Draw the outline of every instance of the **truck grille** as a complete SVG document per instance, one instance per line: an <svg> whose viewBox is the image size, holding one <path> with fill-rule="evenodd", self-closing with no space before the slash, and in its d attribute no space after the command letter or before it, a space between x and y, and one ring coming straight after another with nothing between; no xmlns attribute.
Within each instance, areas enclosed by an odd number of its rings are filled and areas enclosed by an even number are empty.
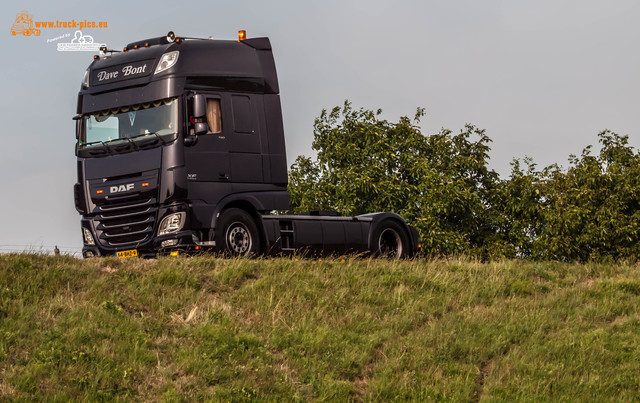
<svg viewBox="0 0 640 403"><path fill-rule="evenodd" d="M136 248L150 240L154 234L157 210L157 205L155 197L125 201L123 200L97 206L94 211L97 214L93 217L99 242L105 246L119 249L132 248Z"/></svg>

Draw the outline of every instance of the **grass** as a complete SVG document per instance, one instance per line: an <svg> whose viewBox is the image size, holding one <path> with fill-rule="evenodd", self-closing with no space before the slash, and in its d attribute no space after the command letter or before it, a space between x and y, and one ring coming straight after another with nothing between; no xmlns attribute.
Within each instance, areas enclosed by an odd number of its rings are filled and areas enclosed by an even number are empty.
<svg viewBox="0 0 640 403"><path fill-rule="evenodd" d="M288 259L228 260L206 257L149 260L108 258L84 260L35 254L0 255L0 400L161 400L410 400L497 401L638 400L640 390L640 269L637 265L581 265L508 261L487 264L462 260L408 261L402 262L345 258L319 261Z"/></svg>

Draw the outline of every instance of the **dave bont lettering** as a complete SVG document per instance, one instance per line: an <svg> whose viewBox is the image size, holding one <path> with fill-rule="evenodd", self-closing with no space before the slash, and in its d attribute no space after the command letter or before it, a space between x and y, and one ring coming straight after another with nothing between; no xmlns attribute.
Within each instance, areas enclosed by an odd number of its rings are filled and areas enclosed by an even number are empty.
<svg viewBox="0 0 640 403"><path fill-rule="evenodd" d="M135 75L138 74L145 73L147 65L146 63L142 66L135 67L131 65L124 66L120 71L100 71L97 75L98 81L102 81L107 80L114 79L118 78L120 72L122 72L123 76Z"/></svg>
<svg viewBox="0 0 640 403"><path fill-rule="evenodd" d="M117 71L110 72L102 71L100 72L99 72L97 76L99 81L107 80L115 78L117 78L119 72Z"/></svg>
<svg viewBox="0 0 640 403"><path fill-rule="evenodd" d="M146 68L146 64L142 65L144 66L135 67L128 65L122 68L122 71L125 77L131 74L137 74L144 73Z"/></svg>

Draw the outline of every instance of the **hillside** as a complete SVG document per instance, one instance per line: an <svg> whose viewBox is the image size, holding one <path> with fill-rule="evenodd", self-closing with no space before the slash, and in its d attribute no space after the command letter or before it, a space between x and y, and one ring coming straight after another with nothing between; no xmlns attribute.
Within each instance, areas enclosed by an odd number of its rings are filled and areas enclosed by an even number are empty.
<svg viewBox="0 0 640 403"><path fill-rule="evenodd" d="M113 258L81 260L66 256L0 255L0 400L26 399L155 400L203 399L332 400L440 399L474 401L490 398L501 400L631 400L640 395L640 268L636 265L578 265L508 261L486 264L459 260L390 262L383 260L336 259L323 261L286 259L226 260L209 257L117 260Z"/></svg>

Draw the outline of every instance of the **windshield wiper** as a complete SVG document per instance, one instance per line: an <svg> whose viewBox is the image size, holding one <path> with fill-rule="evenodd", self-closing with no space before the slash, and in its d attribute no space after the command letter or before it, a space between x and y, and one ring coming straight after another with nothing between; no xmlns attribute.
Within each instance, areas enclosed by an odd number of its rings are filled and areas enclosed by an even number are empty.
<svg viewBox="0 0 640 403"><path fill-rule="evenodd" d="M117 153L123 150L118 150L118 145L112 143L119 142L126 142L127 147L133 146L134 149L138 150L139 148L132 139L128 138L120 138L104 141L99 140L88 143L83 144L83 148L93 145L97 145L98 144L102 145L107 153ZM111 144L111 146L108 145Z"/></svg>
<svg viewBox="0 0 640 403"><path fill-rule="evenodd" d="M162 143L164 145L168 144L167 143L158 133L157 131L153 131L155 132L145 133L145 135L153 135L159 139Z"/></svg>
<svg viewBox="0 0 640 403"><path fill-rule="evenodd" d="M140 149L139 148L132 138L126 137L122 138L121 138L110 140L109 139L108 143L112 143L119 141L128 143L127 144L127 146L134 146L132 147L136 150ZM114 144L114 147L118 147L118 145Z"/></svg>
<svg viewBox="0 0 640 403"><path fill-rule="evenodd" d="M167 141L160 135L156 132L145 133L145 134L134 137L126 137L120 138L104 141L99 140L83 144L81 148L85 148L94 145L102 145L107 153L117 153L123 151L116 142L121 142L125 145L135 150L140 150L140 148L144 148L150 145L149 143L145 144L139 144L134 140L139 139L145 136L152 136L154 137L152 145L159 140L163 145L167 145Z"/></svg>
<svg viewBox="0 0 640 403"><path fill-rule="evenodd" d="M134 149L139 150L139 148L135 142L130 138L126 138L128 142L132 145Z"/></svg>
<svg viewBox="0 0 640 403"><path fill-rule="evenodd" d="M137 144L138 148L147 148L156 144L159 140L162 145L165 145L169 143L163 138L163 135L159 135L157 131L155 132L150 132L140 136L134 138L137 139L141 139L139 143ZM142 139L146 136L153 137L152 139Z"/></svg>
<svg viewBox="0 0 640 403"><path fill-rule="evenodd" d="M96 141L95 141L83 144L82 147L85 148L92 145L100 144L109 152L111 152L112 151L110 147L106 144L108 143L106 142L98 140Z"/></svg>

